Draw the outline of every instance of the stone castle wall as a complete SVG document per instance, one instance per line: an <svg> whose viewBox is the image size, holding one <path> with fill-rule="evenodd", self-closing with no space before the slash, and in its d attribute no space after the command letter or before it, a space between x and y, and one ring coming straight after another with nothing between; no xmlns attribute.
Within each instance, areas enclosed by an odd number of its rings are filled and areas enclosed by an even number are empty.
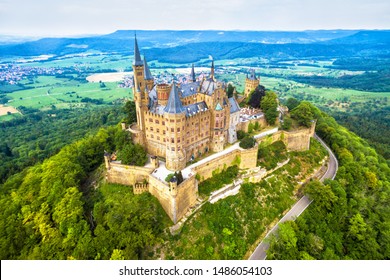
<svg viewBox="0 0 390 280"><path fill-rule="evenodd" d="M245 169L252 168L256 167L257 161L257 157L258 149L257 145L252 148L247 150L239 148L221 156L217 158L211 160L201 165L194 167L193 169L196 173L201 182L202 181L212 177L214 171L220 171L227 167L228 167L237 163L240 169Z"/></svg>
<svg viewBox="0 0 390 280"><path fill-rule="evenodd" d="M106 178L108 182L115 183L126 185L135 185L136 182L140 183L146 181L147 183L150 174L153 170L153 168L140 167L136 166L125 165L118 163L110 162L106 161L106 167L107 169Z"/></svg>
<svg viewBox="0 0 390 280"><path fill-rule="evenodd" d="M271 143L273 143L280 140L283 141L286 146L287 150L292 151L302 151L310 149L310 138L314 136L314 132L315 124L314 124L309 128L302 128L298 130L292 131L278 131L271 136ZM267 138L263 138L257 139L258 143L269 140L268 136Z"/></svg>
<svg viewBox="0 0 390 280"><path fill-rule="evenodd" d="M161 181L152 175L154 168L131 166L110 162L108 157L105 158L107 171L106 177L109 182L127 185L133 185L134 193L138 194L143 192L148 191L159 200L163 208L173 222L176 223L186 214L190 207L194 206L198 197L198 180L196 180L196 176L202 181L213 176L213 171L220 171L234 164L238 165L240 169L246 169L255 168L257 164L258 145L250 149L244 149L238 148L217 158L212 159L205 163L197 166L193 168L193 174L178 186L174 187L166 182ZM279 131L268 137L259 139L258 142L267 141L273 142L281 140L285 143L288 150L295 151L308 150L310 143L310 139L314 134L315 123L311 128L297 130L291 132L283 131Z"/></svg>
<svg viewBox="0 0 390 280"><path fill-rule="evenodd" d="M264 117L263 117L256 119L252 119L248 121L244 122L240 122L237 126L237 130L241 130L245 132L248 132L248 128L250 123L254 124L253 125L257 122L258 122L260 127L263 128L264 128L268 125Z"/></svg>

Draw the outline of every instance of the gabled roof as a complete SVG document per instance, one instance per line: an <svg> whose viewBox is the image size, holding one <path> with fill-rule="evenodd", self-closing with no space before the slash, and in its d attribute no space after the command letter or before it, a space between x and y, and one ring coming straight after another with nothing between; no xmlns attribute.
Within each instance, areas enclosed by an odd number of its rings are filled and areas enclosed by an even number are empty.
<svg viewBox="0 0 390 280"><path fill-rule="evenodd" d="M165 106L164 112L172 114L177 114L185 112L185 108L183 106L179 96L177 87L175 83L173 83L166 107Z"/></svg>
<svg viewBox="0 0 390 280"><path fill-rule="evenodd" d="M144 55L144 62L143 60L144 68L144 76L145 80L152 80L154 79L151 73L145 57Z"/></svg>
<svg viewBox="0 0 390 280"><path fill-rule="evenodd" d="M142 66L143 64L143 62L142 62L139 50L136 36L135 35L134 51L134 58L133 65L138 66Z"/></svg>

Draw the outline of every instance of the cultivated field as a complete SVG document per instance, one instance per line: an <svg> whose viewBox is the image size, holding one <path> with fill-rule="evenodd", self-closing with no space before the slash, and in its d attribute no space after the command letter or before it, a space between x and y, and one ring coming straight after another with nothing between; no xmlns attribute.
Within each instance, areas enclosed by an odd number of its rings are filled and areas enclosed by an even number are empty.
<svg viewBox="0 0 390 280"><path fill-rule="evenodd" d="M5 106L0 104L0 116L7 115L9 113L13 114L16 113L20 113L17 109L11 106Z"/></svg>

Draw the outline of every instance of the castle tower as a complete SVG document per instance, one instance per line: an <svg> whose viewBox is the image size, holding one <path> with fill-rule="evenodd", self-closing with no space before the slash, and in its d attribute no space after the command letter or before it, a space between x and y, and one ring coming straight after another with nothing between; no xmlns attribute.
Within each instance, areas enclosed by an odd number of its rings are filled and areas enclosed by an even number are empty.
<svg viewBox="0 0 390 280"><path fill-rule="evenodd" d="M214 80L214 60L212 60L212 62L210 74L210 79Z"/></svg>
<svg viewBox="0 0 390 280"><path fill-rule="evenodd" d="M145 90L146 88L144 63L141 59L136 36L135 35L134 47L134 51L133 72L134 73L133 80L133 89L134 99L136 107L137 123L138 129L140 132L136 142L142 145L146 144L145 143L145 137L144 133L145 129L145 119L144 114L148 107L149 101L149 97Z"/></svg>
<svg viewBox="0 0 390 280"><path fill-rule="evenodd" d="M192 67L190 75L190 82L196 82L196 80L194 68L194 64L192 64Z"/></svg>
<svg viewBox="0 0 390 280"><path fill-rule="evenodd" d="M156 89L157 91L157 99L159 104L162 105L166 105L168 101L170 90L171 92L171 86L167 84L158 84Z"/></svg>
<svg viewBox="0 0 390 280"><path fill-rule="evenodd" d="M251 69L250 71L250 75L246 77L245 84L244 96L245 98L249 96L250 92L257 88L259 86L260 82L260 77L258 78L257 79L256 74L254 69Z"/></svg>
<svg viewBox="0 0 390 280"><path fill-rule="evenodd" d="M144 78L147 89L151 90L153 88L154 84L154 79L152 75L146 60L145 55L144 57L143 63L144 67Z"/></svg>
<svg viewBox="0 0 390 280"><path fill-rule="evenodd" d="M164 115L166 130L166 168L173 171L177 171L181 170L185 167L186 163L186 159L184 146L185 124L185 119L186 117L185 110L180 99L178 91L177 86L173 83L167 104L164 110Z"/></svg>
<svg viewBox="0 0 390 280"><path fill-rule="evenodd" d="M218 152L223 150L225 141L225 137L226 117L226 113L224 109L219 102L218 102L215 108L214 113L214 120L212 133L212 137L211 148L214 152Z"/></svg>

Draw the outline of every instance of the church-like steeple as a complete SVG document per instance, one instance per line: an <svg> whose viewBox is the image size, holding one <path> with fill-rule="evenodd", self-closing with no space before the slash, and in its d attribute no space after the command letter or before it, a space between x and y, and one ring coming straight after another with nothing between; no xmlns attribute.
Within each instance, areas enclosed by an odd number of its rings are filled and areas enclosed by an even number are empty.
<svg viewBox="0 0 390 280"><path fill-rule="evenodd" d="M153 77L151 73L145 57L144 55L143 65L144 63L144 79L147 80L153 80Z"/></svg>
<svg viewBox="0 0 390 280"><path fill-rule="evenodd" d="M169 96L167 104L164 110L164 112L172 114L177 114L185 112L185 110L184 106L183 106L179 96L177 87L175 83L173 83Z"/></svg>
<svg viewBox="0 0 390 280"><path fill-rule="evenodd" d="M143 62L142 62L138 46L136 35L135 35L134 52L134 60L133 65L138 66L142 66L143 64Z"/></svg>
<svg viewBox="0 0 390 280"><path fill-rule="evenodd" d="M191 81L190 79L191 82L195 82L196 80L194 68L194 64L192 64L192 67L190 77Z"/></svg>
<svg viewBox="0 0 390 280"><path fill-rule="evenodd" d="M212 60L212 62L210 76L211 79L214 79L214 60Z"/></svg>

